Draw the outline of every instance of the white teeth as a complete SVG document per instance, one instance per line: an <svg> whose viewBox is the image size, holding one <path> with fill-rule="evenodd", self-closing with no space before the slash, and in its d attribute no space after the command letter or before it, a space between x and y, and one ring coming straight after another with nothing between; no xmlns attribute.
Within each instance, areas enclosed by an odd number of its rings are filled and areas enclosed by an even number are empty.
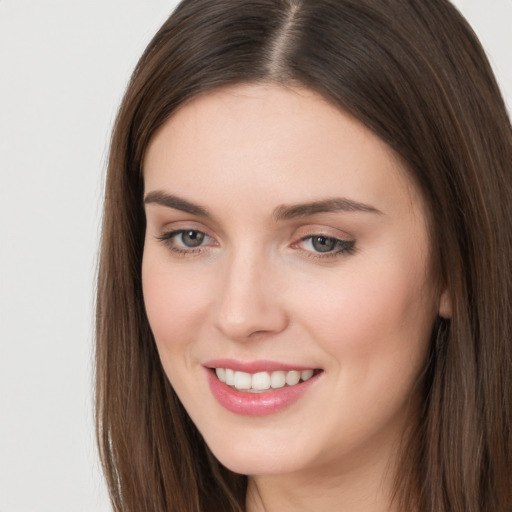
<svg viewBox="0 0 512 512"><path fill-rule="evenodd" d="M271 382L271 378L268 372L260 372L252 375L252 388L256 390L266 390L270 388Z"/></svg>
<svg viewBox="0 0 512 512"><path fill-rule="evenodd" d="M301 378L303 381L307 381L308 380L313 376L314 372L313 370L305 370L301 372Z"/></svg>
<svg viewBox="0 0 512 512"><path fill-rule="evenodd" d="M301 373L298 371L289 371L286 376L286 382L289 386L293 386L299 382L301 377Z"/></svg>
<svg viewBox="0 0 512 512"><path fill-rule="evenodd" d="M271 387L274 389L280 388L285 386L286 382L286 375L284 371L274 371L276 372L272 372L271 379Z"/></svg>
<svg viewBox="0 0 512 512"><path fill-rule="evenodd" d="M225 375L226 379L225 384L233 386L234 384L234 376L235 372L234 371L230 369L226 369L225 371Z"/></svg>
<svg viewBox="0 0 512 512"><path fill-rule="evenodd" d="M307 381L315 374L313 369L301 371L296 370L286 371L260 372L252 374L227 368L216 368L215 373L220 381L241 391L258 392L262 392L271 388L276 389L284 387L285 385L292 386L297 384L301 381Z"/></svg>
<svg viewBox="0 0 512 512"><path fill-rule="evenodd" d="M236 389L241 390L247 390L251 389L252 385L252 378L251 374L244 372L236 371L234 377L234 385Z"/></svg>

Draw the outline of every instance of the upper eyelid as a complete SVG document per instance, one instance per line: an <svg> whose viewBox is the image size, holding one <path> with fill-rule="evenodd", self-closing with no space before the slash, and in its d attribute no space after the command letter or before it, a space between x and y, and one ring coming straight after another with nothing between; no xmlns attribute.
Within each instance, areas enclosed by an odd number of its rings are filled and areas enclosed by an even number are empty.
<svg viewBox="0 0 512 512"><path fill-rule="evenodd" d="M203 233L211 238L218 238L218 235L214 234L214 232L202 223L194 221L188 220L186 221L172 221L163 223L155 223L153 226L153 231L161 234L158 236L163 236L182 231L195 231Z"/></svg>
<svg viewBox="0 0 512 512"><path fill-rule="evenodd" d="M300 250L318 259L323 259L340 255L342 253L354 251L355 241L353 238L346 239L333 236L328 236L322 233L317 232L303 236L291 243L290 247ZM197 254L203 252L212 246L211 241L216 242L212 245L217 245L217 241L206 233L197 229L192 229L184 227L167 231L156 237L170 249L181 254ZM316 237L324 237L337 241L336 247L331 250L324 252L297 247L299 244ZM194 247L189 247L181 241L181 243L174 240L174 238L188 231L192 231L204 234L206 238L204 242L206 242Z"/></svg>
<svg viewBox="0 0 512 512"><path fill-rule="evenodd" d="M337 227L319 224L310 224L306 225L302 225L294 230L298 237L316 236L314 235L323 236L345 240L355 238L350 233Z"/></svg>
<svg viewBox="0 0 512 512"><path fill-rule="evenodd" d="M301 242L319 236L327 238L331 238L340 242L346 243L348 242L355 243L355 237L347 233L338 231L337 233L333 233L331 229L313 229L313 230L306 232L303 234L298 235L296 243Z"/></svg>
<svg viewBox="0 0 512 512"><path fill-rule="evenodd" d="M320 236L335 239L344 242L355 242L355 237L347 232L331 226L313 225L304 225L293 229L293 233L290 234L291 243L292 245L316 236ZM217 243L222 242L223 237L214 232L202 223L195 221L190 220L186 221L179 221L166 223L166 225L156 229L157 233L157 238L164 239L170 239L172 234L176 234L187 231L194 231L202 233L207 237L213 240Z"/></svg>
<svg viewBox="0 0 512 512"><path fill-rule="evenodd" d="M177 255L186 256L199 255L208 249L208 243L199 245L194 247L189 247L182 242L180 243L175 241L174 238L187 231L193 231L203 233L208 239L212 239L209 235L200 230L183 228L184 229L179 229L169 230L156 236L156 239L166 247L170 251Z"/></svg>
<svg viewBox="0 0 512 512"><path fill-rule="evenodd" d="M163 232L158 238L165 240L168 240L174 237L179 235L190 231L199 233L203 234L207 238L211 240L215 239L203 230L190 228L184 228L180 228L168 230Z"/></svg>
<svg viewBox="0 0 512 512"><path fill-rule="evenodd" d="M326 234L316 233L318 234L307 235L301 238L296 242L295 242L291 245L306 241L317 237L321 237L334 240L339 243L341 244L345 244L353 246L357 242L352 238L339 238L339 237L324 235Z"/></svg>
<svg viewBox="0 0 512 512"><path fill-rule="evenodd" d="M334 237L324 237L326 238L330 238L336 241L336 245L332 250L326 251L318 251L304 248L298 249L302 252L309 258L319 261L333 261L345 256L354 254L357 248L355 239L342 239ZM300 240L302 242L309 240L312 244L312 238L315 238L315 234L310 236L307 236ZM299 242L294 243L298 245Z"/></svg>
<svg viewBox="0 0 512 512"><path fill-rule="evenodd" d="M219 225L215 225L210 228L210 222L205 223L203 219L185 218L174 219L169 218L165 221L161 218L157 217L150 220L150 215L146 214L147 224L153 224L159 231L167 231L166 226L169 226L168 230L191 229L203 232L213 238L224 238L225 234L224 229ZM348 232L332 225L314 222L305 222L304 218L298 222L295 218L286 229L292 229L294 233L304 232L304 234L298 234L297 237L301 237L315 234L337 238L344 240L349 240L355 238ZM174 223L179 226L174 228Z"/></svg>

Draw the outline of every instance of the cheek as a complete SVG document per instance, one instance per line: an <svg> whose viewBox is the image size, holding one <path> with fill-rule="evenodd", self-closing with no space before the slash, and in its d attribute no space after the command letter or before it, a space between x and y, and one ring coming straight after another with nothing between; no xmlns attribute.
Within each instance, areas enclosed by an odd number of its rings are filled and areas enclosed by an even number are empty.
<svg viewBox="0 0 512 512"><path fill-rule="evenodd" d="M189 341L195 338L201 323L199 319L204 317L204 312L208 310L209 298L206 293L209 289L208 283L194 275L189 275L178 265L170 265L168 261L163 261L148 251L144 254L142 269L142 279L144 300L147 316L159 350L163 358L163 351L174 351L181 350L188 345Z"/></svg>
<svg viewBox="0 0 512 512"><path fill-rule="evenodd" d="M429 291L428 281L423 268L411 268L396 263L385 265L368 265L334 277L324 287L312 286L307 292L307 308L303 306L301 315L309 332L325 350L341 362L350 360L366 367L368 371L378 369L386 360L390 363L397 361L405 364L412 359L423 359L435 316L432 295Z"/></svg>
<svg viewBox="0 0 512 512"><path fill-rule="evenodd" d="M376 426L395 425L406 420L408 399L414 391L426 359L431 330L435 316L432 294L428 293L428 281L421 271L406 269L401 265L387 265L384 269L371 266L329 281L328 293L324 293L317 287L309 291L308 307L302 307L300 315L305 329L325 353L329 355L327 373L330 377L332 395L343 404L340 412L333 411L334 419L326 436L339 440L340 446L346 446L343 436L358 442L371 434ZM324 411L332 407L332 400L322 404Z"/></svg>

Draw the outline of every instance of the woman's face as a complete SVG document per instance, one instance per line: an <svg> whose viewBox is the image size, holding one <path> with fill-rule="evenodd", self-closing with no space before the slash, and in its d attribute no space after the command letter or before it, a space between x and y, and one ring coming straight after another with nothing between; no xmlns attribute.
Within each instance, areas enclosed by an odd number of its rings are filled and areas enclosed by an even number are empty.
<svg viewBox="0 0 512 512"><path fill-rule="evenodd" d="M144 297L147 313L165 372L188 413L219 460L235 472L256 475L328 471L387 463L416 403L413 388L423 368L432 325L441 301L434 287L429 262L429 241L422 199L392 151L369 130L307 89L290 89L272 85L243 85L213 92L189 102L168 120L151 141L144 164L147 225L142 272Z"/></svg>

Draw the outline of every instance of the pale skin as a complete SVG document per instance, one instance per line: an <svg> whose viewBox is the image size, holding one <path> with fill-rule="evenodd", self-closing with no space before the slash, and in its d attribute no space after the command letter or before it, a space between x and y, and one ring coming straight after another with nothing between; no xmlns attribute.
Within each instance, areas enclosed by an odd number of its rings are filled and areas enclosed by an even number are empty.
<svg viewBox="0 0 512 512"><path fill-rule="evenodd" d="M166 373L177 394L215 456L231 470L249 475L247 512L319 511L389 512L398 444L418 405L414 390L424 365L431 330L436 315L450 315L448 296L434 285L424 204L406 170L388 146L360 123L309 90L259 84L224 88L195 99L175 113L153 137L144 162L147 228L142 271L144 296L148 317ZM226 410L213 396L205 378L205 360L228 358L244 361L269 360L321 370L320 378L294 403L280 411L262 416L245 416Z"/></svg>

